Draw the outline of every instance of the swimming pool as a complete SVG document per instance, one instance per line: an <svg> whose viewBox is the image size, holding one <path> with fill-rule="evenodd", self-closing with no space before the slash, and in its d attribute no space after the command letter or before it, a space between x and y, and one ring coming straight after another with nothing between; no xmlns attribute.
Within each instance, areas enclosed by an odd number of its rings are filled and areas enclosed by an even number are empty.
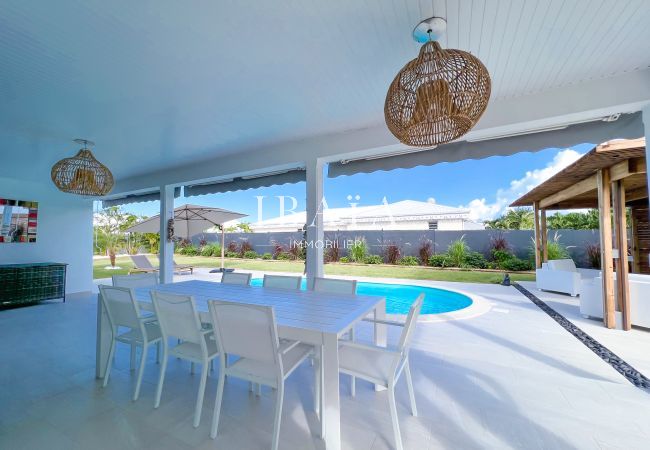
<svg viewBox="0 0 650 450"><path fill-rule="evenodd" d="M425 297L422 309L420 314L437 314L460 310L472 305L472 299L465 295L460 293L443 289L410 285L363 282L357 282L357 293L363 295L376 295L386 297L386 312L389 314L407 314L410 306L420 293L424 293ZM263 281L260 277L251 281L251 285L256 286L261 286ZM306 289L306 281L304 278L302 284L302 290Z"/></svg>

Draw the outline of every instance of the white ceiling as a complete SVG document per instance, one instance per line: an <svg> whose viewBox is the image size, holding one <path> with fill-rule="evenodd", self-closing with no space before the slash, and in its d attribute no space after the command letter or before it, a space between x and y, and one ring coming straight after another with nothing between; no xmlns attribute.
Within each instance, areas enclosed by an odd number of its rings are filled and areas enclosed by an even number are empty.
<svg viewBox="0 0 650 450"><path fill-rule="evenodd" d="M442 46L471 51L487 65L493 80L492 101L511 99L650 68L650 0L567 1L471 0L456 1L378 0L276 0L272 2L178 1L142 1L134 2L75 0L42 1L4 0L0 12L0 176L43 179L54 162L75 152L71 139L81 137L97 141L96 157L109 166L118 179L302 138L376 126L383 122L383 104L387 87L399 69L417 54L418 46L410 39L410 31L419 20L435 13L448 19L448 32Z"/></svg>

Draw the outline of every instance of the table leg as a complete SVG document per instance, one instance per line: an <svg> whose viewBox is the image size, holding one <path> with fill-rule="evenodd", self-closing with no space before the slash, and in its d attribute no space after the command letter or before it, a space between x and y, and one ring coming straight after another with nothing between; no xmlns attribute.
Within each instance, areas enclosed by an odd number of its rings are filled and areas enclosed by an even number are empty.
<svg viewBox="0 0 650 450"><path fill-rule="evenodd" d="M325 430L323 430L324 434L325 445L328 450L340 450L341 446L340 425L339 371L338 350L338 339L337 334L324 334L324 344L322 348L322 355L321 362L323 374L322 395L322 415L321 419Z"/></svg>
<svg viewBox="0 0 650 450"><path fill-rule="evenodd" d="M387 325L378 323L374 323L374 344L378 346L385 347L387 346ZM374 320L386 320L386 303L384 299L382 302L378 303L374 311ZM381 391L387 389L384 387L379 385L375 385L375 391Z"/></svg>
<svg viewBox="0 0 650 450"><path fill-rule="evenodd" d="M96 378L103 378L105 373L108 362L108 358L112 337L112 333L109 321L99 294L97 295L97 324L96 347Z"/></svg>

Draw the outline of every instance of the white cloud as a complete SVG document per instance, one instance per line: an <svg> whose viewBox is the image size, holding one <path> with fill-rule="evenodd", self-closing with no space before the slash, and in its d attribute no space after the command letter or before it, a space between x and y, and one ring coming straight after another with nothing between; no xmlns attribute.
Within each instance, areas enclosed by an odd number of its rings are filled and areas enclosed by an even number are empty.
<svg viewBox="0 0 650 450"><path fill-rule="evenodd" d="M512 180L507 188L501 188L497 190L493 201L489 201L486 197L473 199L469 204L463 207L470 209L470 219L478 221L492 219L504 213L507 209L509 204L518 198L580 158L583 155L572 149L566 149L558 152L553 159L546 167L526 172L525 176L519 179Z"/></svg>

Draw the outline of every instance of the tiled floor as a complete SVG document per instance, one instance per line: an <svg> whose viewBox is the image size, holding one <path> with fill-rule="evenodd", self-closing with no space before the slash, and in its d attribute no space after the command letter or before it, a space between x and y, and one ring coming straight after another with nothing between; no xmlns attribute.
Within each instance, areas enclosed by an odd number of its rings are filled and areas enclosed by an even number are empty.
<svg viewBox="0 0 650 450"><path fill-rule="evenodd" d="M490 312L471 319L418 325L411 356L420 417L409 416L406 386L399 384L397 392L405 447L410 449L539 448L622 449L649 448L650 395L636 388L576 340L516 290L502 286L464 284L459 288L483 295L493 306ZM188 364L171 359L160 409L153 410L153 398L158 368L151 355L139 401L129 400L136 376L129 371L128 348L118 348L116 365L106 390L94 377L96 306L95 296L71 296L66 304L54 302L0 312L0 449L122 449L137 448L174 449L197 448L241 449L266 448L270 445L274 400L272 391L265 390L261 399L249 394L245 383L230 379L225 390L225 412L217 441L209 439L209 427L216 388L216 373L211 373L200 428L192 429L192 412L199 377L190 374ZM381 449L393 446L386 394L374 392L369 384L358 382L357 398L350 398L348 377L342 377L342 432L344 449ZM281 448L296 449L324 448L322 441L316 437L318 426L312 410L312 368L306 363L288 380L281 434ZM649 340L645 336L628 340L638 354L643 354ZM358 335L369 339L370 328L361 326ZM626 336L616 337L624 346ZM612 332L599 328L604 337ZM444 287L449 283L426 283Z"/></svg>

